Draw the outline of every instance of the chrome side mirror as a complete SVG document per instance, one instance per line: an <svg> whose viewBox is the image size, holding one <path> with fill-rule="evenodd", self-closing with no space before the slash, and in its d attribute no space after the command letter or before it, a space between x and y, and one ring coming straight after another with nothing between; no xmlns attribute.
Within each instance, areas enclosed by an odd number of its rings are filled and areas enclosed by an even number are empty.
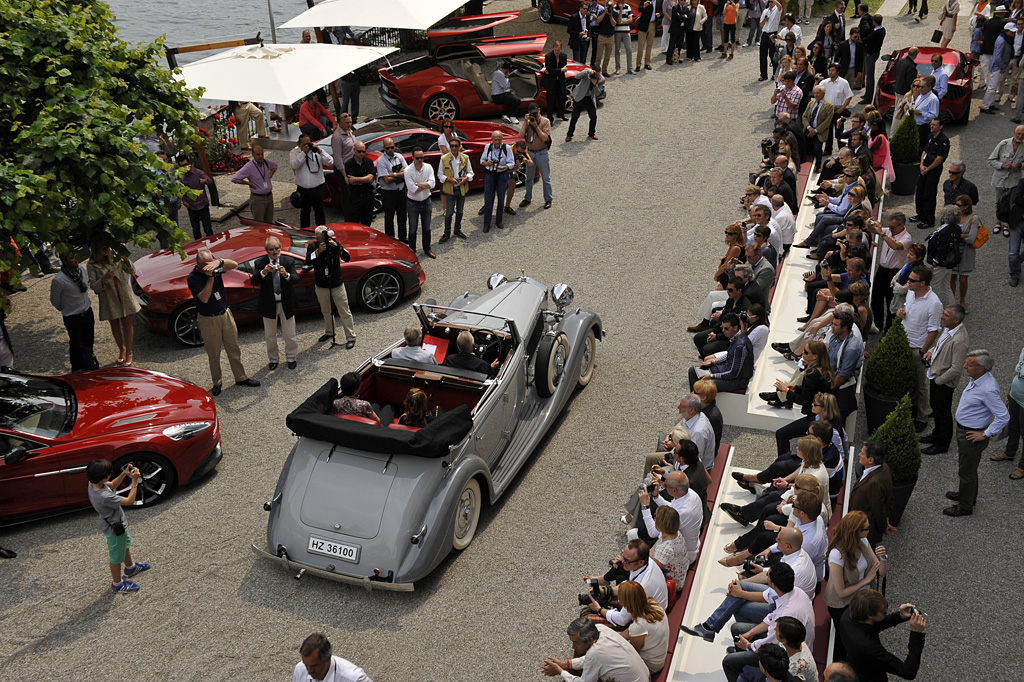
<svg viewBox="0 0 1024 682"><path fill-rule="evenodd" d="M495 273L489 277L487 282L487 286L489 290L493 290L508 281L504 275L499 273Z"/></svg>
<svg viewBox="0 0 1024 682"><path fill-rule="evenodd" d="M567 284L560 283L553 286L551 292L551 298L560 311L572 304L574 299L574 294L572 290Z"/></svg>

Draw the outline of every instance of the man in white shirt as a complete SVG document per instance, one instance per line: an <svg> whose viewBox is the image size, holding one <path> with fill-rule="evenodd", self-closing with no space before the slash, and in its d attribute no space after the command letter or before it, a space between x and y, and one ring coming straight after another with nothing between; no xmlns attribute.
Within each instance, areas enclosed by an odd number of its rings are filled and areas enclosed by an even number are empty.
<svg viewBox="0 0 1024 682"><path fill-rule="evenodd" d="M317 226L327 223L323 204L325 179L324 166L333 164L334 160L331 155L312 142L310 136L304 134L299 137L297 146L290 151L289 162L295 176L295 183L301 199L300 228L310 227L310 212L313 212Z"/></svg>
<svg viewBox="0 0 1024 682"><path fill-rule="evenodd" d="M690 488L688 478L682 471L672 471L666 474L663 483L664 491L672 501L667 501L658 490L653 498L648 494L646 487L639 492L639 501L644 507L641 515L641 519L637 519L636 529L642 538L652 546L660 534L655 526L653 518L657 507L667 504L677 511L680 521L679 532L686 542L689 560L692 564L696 559L700 544L700 536L703 519L704 505L697 493Z"/></svg>
<svg viewBox="0 0 1024 682"><path fill-rule="evenodd" d="M782 16L782 7L778 0L770 0L761 14L760 19L760 26L762 31L759 55L760 76L758 80L762 82L768 80L768 68L769 57L771 57L771 62L774 68L775 37L779 29Z"/></svg>
<svg viewBox="0 0 1024 682"><path fill-rule="evenodd" d="M782 248L779 253L780 259L783 254L787 254L795 238L796 226L795 216L781 195L776 195L771 198L772 213L768 225L773 234L779 234Z"/></svg>
<svg viewBox="0 0 1024 682"><path fill-rule="evenodd" d="M677 408L681 417L678 424L682 425L690 432L692 441L698 446L702 465L710 471L713 467L716 454L713 428L707 418L702 412L702 404L699 396L694 393L689 393L682 398ZM662 443L663 451L667 451L672 445L667 435Z"/></svg>
<svg viewBox="0 0 1024 682"><path fill-rule="evenodd" d="M423 233L422 237L423 253L433 259L437 255L431 250L430 227L432 209L431 192L436 184L433 168L424 162L425 156L424 150L418 146L413 149L414 163L405 169L404 176L407 195L407 206L409 238L408 245L415 253L418 223L422 221Z"/></svg>
<svg viewBox="0 0 1024 682"><path fill-rule="evenodd" d="M542 665L542 671L549 676L560 676L566 682L581 680L585 682L650 682L650 673L646 664L632 644L615 631L605 625L595 624L584 616L571 622L567 630L576 659L563 660L548 656ZM570 670L581 670L581 676L573 674Z"/></svg>
<svg viewBox="0 0 1024 682"><path fill-rule="evenodd" d="M917 407L917 416L916 423L921 431L929 417L929 385L926 366L922 355L929 352L942 327L943 304L937 295L930 287L932 272L927 266L916 266L911 272L907 281L908 290L905 306L898 311L897 315L903 319L903 324L911 347L916 353L917 387L916 393Z"/></svg>
<svg viewBox="0 0 1024 682"><path fill-rule="evenodd" d="M513 91L508 78L512 65L508 62L502 62L498 70L493 73L491 87L491 101L497 104L503 104L507 106L506 114L502 115L502 119L505 123L517 125L520 123L516 115L519 111L520 101Z"/></svg>
<svg viewBox="0 0 1024 682"><path fill-rule="evenodd" d="M668 594L665 576L659 565L650 559L650 546L641 539L630 540L621 553L613 562L613 568L604 576L584 576L584 583L596 579L601 587L610 586L610 579L622 581L623 572L628 571L628 580L638 583L644 590L647 596L656 600L664 609L668 609ZM633 621L632 615L623 607L606 608L618 598L618 585L614 585L606 590L601 590L597 593L590 591L590 610L616 627L626 627ZM595 597L603 603L599 604Z"/></svg>
<svg viewBox="0 0 1024 682"><path fill-rule="evenodd" d="M805 592L809 598L813 599L818 582L816 569L812 558L803 548L803 533L795 527L785 527L779 531L777 542L775 546L778 552L782 554L781 562L787 564L794 570L795 578L795 586ZM755 564L752 568L754 574L744 582L767 584L770 572L775 568L764 569Z"/></svg>
<svg viewBox="0 0 1024 682"><path fill-rule="evenodd" d="M394 359L406 360L430 364L437 364L436 358L433 352L427 349L422 347L422 329L417 325L410 325L405 329L404 336L407 345L397 348L391 352L391 357Z"/></svg>
<svg viewBox="0 0 1024 682"><path fill-rule="evenodd" d="M343 658L336 656L332 656L332 647L326 636L320 633L314 633L307 637L300 647L301 662L296 665L293 675L293 682L372 682L364 670Z"/></svg>
<svg viewBox="0 0 1024 682"><path fill-rule="evenodd" d="M834 106L834 117L825 144L824 154L829 156L832 152L832 145L835 134L835 129L840 123L841 118L850 115L848 108L853 96L853 92L848 81L839 75L839 67L835 62L828 66L828 78L820 83L825 92L824 98Z"/></svg>

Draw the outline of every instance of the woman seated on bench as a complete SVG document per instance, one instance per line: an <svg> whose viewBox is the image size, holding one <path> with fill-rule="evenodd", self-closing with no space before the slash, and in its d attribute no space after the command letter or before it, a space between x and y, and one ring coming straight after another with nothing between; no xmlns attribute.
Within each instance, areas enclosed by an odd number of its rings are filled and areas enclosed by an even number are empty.
<svg viewBox="0 0 1024 682"><path fill-rule="evenodd" d="M380 424L381 420L369 402L355 397L356 392L360 385L360 380L357 374L351 372L342 376L339 381L339 388L342 396L332 402L331 409L331 414L340 415L351 415L371 419Z"/></svg>

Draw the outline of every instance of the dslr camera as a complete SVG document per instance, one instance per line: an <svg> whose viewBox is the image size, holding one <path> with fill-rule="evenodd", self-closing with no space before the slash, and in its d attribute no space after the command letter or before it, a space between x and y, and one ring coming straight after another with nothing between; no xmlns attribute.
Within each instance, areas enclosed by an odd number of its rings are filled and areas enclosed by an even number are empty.
<svg viewBox="0 0 1024 682"><path fill-rule="evenodd" d="M578 601L581 606L587 606L590 604L592 597L596 602L600 595L600 586L598 578L591 578L587 581L588 587L588 592L583 594L578 594ZM609 564L613 563L610 559Z"/></svg>
<svg viewBox="0 0 1024 682"><path fill-rule="evenodd" d="M741 311L739 314L739 318L742 324L748 324L749 322L749 318L748 311Z"/></svg>
<svg viewBox="0 0 1024 682"><path fill-rule="evenodd" d="M745 559L742 565L743 570L749 573L754 573L753 566L757 565L763 568L769 564L767 558L763 558L759 555Z"/></svg>

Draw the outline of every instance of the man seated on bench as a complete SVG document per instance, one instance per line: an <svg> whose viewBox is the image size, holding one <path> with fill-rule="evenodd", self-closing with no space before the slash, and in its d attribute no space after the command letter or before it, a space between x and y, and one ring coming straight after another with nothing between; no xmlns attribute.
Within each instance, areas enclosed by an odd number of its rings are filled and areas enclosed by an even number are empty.
<svg viewBox="0 0 1024 682"><path fill-rule="evenodd" d="M739 316L731 313L722 316L722 332L729 341L727 356L723 361L717 361L713 355L706 357L699 366L689 368L689 386L691 390L698 379L707 378L714 381L719 392L728 391L742 391L746 389L754 372L754 354L751 342L741 330Z"/></svg>
<svg viewBox="0 0 1024 682"><path fill-rule="evenodd" d="M331 414L340 415L351 415L371 419L380 424L381 420L369 402L355 397L356 392L360 385L360 380L357 374L351 372L342 376L339 381L339 388L342 396L332 402L331 409Z"/></svg>
<svg viewBox="0 0 1024 682"><path fill-rule="evenodd" d="M419 362L429 364L437 364L434 354L428 350L422 347L422 329L417 325L410 325L405 329L404 336L406 346L397 348L392 351L391 358Z"/></svg>
<svg viewBox="0 0 1024 682"><path fill-rule="evenodd" d="M680 471L671 471L665 475L665 479L654 479L664 489L664 498L659 490L653 495L648 494L647 488L640 490L639 499L644 508L640 517L635 519L637 535L651 545L661 536L654 522L654 516L658 506L668 505L676 509L680 519L680 531L686 542L689 560L692 564L696 560L700 545L700 534L704 516L703 511L704 506L698 494L690 487L687 475Z"/></svg>
<svg viewBox="0 0 1024 682"><path fill-rule="evenodd" d="M445 366L477 372L494 377L500 364L500 358L496 359L490 364L474 355L475 340L471 332L463 329L457 336L458 353L448 355L443 364Z"/></svg>
<svg viewBox="0 0 1024 682"><path fill-rule="evenodd" d="M580 604L586 607L581 615L592 615L595 622L605 621L609 626L621 630L628 626L633 620L632 615L618 603L618 584L627 581L634 581L642 587L646 595L656 600L664 609L668 609L668 592L664 573L659 565L651 560L649 545L642 540L634 539L629 542L620 554L611 561L611 568L602 576L585 576L583 580L592 586L592 580L597 582L598 588L591 587L585 595L579 595Z"/></svg>

